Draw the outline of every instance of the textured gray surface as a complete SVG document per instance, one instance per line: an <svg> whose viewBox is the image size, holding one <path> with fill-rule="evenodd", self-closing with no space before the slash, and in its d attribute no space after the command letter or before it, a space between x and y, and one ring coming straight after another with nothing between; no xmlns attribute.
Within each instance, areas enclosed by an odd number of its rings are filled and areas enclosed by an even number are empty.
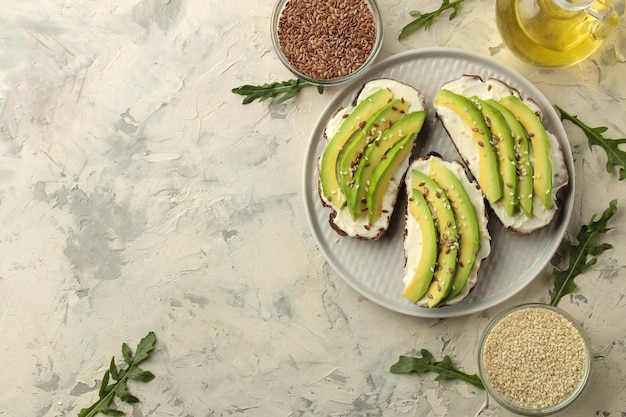
<svg viewBox="0 0 626 417"><path fill-rule="evenodd" d="M434 383L433 376L393 375L387 370L400 354L413 354L426 347L438 357L448 354L468 373L477 372L476 343L488 320L508 304L549 300L550 269L508 302L476 315L440 320L415 318L391 312L361 297L330 268L316 246L303 211L302 165L311 128L337 89L328 87L322 96L308 88L296 100L280 105L256 103L244 107L231 89L245 83L258 84L291 78L271 49L269 26L272 2L149 0L87 2L59 0L44 2L6 0L0 18L0 403L0 416L73 416L97 397L97 387L112 355L121 360L121 342L134 346L149 330L157 334L157 347L145 367L158 376L148 384L128 384L141 403L119 406L131 416L472 416L483 406L484 394L461 382ZM492 1L467 0L453 23L444 18L401 42L395 40L411 9L431 10L439 1L400 2L381 0L386 38L380 58L421 46L449 46L477 52L510 66L531 80L551 100L595 126L608 126L607 136L623 137L626 106L625 51L611 41L591 59L570 69L539 71L511 58L495 30ZM626 414L626 364L624 215L621 208L611 223L617 227L602 239L616 246L579 280L576 294L562 299L561 306L579 319L590 335L596 357L591 387L567 416L616 415ZM596 149L590 150L580 129L565 124L574 155L577 186L570 233L605 208L613 197L626 204L624 185L604 170L605 156ZM493 403L482 415L507 415Z"/></svg>

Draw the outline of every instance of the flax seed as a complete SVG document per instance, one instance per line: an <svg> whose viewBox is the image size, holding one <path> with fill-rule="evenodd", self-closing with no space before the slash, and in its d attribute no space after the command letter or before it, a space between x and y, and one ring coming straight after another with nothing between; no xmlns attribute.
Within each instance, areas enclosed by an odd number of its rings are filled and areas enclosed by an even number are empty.
<svg viewBox="0 0 626 417"><path fill-rule="evenodd" d="M328 80L345 76L354 72L363 65L373 50L376 37L376 23L372 12L365 0L345 0L341 2L330 0L288 0L279 16L277 32L279 46L285 57L296 70L309 77Z"/></svg>

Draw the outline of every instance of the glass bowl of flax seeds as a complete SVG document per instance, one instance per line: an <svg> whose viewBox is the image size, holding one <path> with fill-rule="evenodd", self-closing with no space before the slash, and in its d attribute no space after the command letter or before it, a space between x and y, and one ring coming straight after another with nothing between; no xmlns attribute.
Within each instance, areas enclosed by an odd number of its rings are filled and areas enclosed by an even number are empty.
<svg viewBox="0 0 626 417"><path fill-rule="evenodd" d="M327 86L344 84L360 76L371 66L380 50L383 40L382 20L376 0L277 0L272 15L272 42L279 59L296 77L319 86Z"/></svg>
<svg viewBox="0 0 626 417"><path fill-rule="evenodd" d="M539 303L529 303L510 308L501 313L490 322L484 332L479 345L479 371L488 394L507 410L520 415L529 416L547 416L563 410L579 398L585 390L590 379L593 359L591 345L582 327L571 315L559 308Z"/></svg>

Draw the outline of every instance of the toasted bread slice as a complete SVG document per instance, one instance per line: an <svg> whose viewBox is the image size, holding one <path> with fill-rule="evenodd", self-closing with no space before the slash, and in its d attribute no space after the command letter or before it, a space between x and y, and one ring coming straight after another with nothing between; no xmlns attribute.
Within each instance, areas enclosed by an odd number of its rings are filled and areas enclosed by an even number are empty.
<svg viewBox="0 0 626 417"><path fill-rule="evenodd" d="M554 134L544 128L541 122L543 115L542 111L532 98L524 97L517 90L500 80L492 78L484 80L477 76L467 75L442 85L441 91L450 92L469 100L484 118L482 122L490 130L484 134L491 139L489 144L483 142L477 147L476 130L480 130L458 114L452 106L443 105L441 100L435 102L435 110L460 155L483 191L488 186L493 186L494 168L488 172L486 159L479 157L480 146L489 146L497 153L501 192L500 197L492 198L485 193L486 198L495 214L506 230L516 234L528 235L547 226L557 217L561 203L561 194L569 185L569 175L562 148L558 139ZM515 156L506 155L499 146L506 139L513 141L515 148ZM501 180L506 174L503 169L515 166L517 176L511 180ZM497 111L498 119L485 116L487 108Z"/></svg>
<svg viewBox="0 0 626 417"><path fill-rule="evenodd" d="M475 181L469 179L462 164L458 162L447 162L436 156L431 155L412 162L405 177L405 183L407 194L407 204L404 239L405 264L403 281L405 286L403 295L418 306L433 307L456 304L466 298L477 283L479 270L482 260L488 256L491 250L489 232L487 228L488 218L482 194Z"/></svg>
<svg viewBox="0 0 626 417"><path fill-rule="evenodd" d="M332 209L329 217L330 225L338 234L365 240L379 240L388 229L405 173L408 167L412 150L425 118L425 100L420 91L408 85L391 79L382 78L372 80L364 84L351 106L339 110L326 125L325 134L328 143L319 161L319 194L323 204Z"/></svg>

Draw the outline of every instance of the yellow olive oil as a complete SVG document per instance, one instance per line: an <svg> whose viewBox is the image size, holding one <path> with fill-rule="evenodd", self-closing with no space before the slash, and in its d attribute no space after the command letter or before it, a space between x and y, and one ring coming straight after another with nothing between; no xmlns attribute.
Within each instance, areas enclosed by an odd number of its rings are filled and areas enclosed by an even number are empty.
<svg viewBox="0 0 626 417"><path fill-rule="evenodd" d="M619 22L619 15L611 10L612 0L596 2L589 7L594 13L564 7L563 4L574 3L570 0L496 0L496 20L498 29L505 44L516 56L529 63L541 67L564 67L580 62L596 51L602 42ZM605 14L605 21L594 17L595 10L609 10Z"/></svg>

